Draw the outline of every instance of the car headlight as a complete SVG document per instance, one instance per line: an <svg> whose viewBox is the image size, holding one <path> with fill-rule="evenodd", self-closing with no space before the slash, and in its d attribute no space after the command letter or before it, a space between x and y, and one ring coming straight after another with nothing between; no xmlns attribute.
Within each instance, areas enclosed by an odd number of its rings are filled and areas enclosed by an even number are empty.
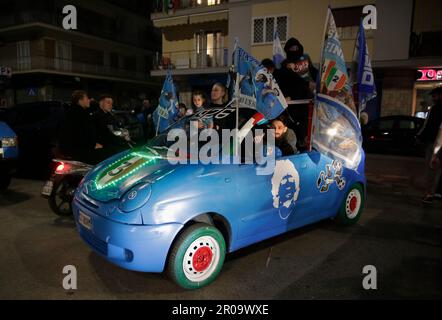
<svg viewBox="0 0 442 320"><path fill-rule="evenodd" d="M16 147L18 144L18 139L16 137L10 138L12 137L5 137L1 138L3 148L4 147Z"/></svg>
<svg viewBox="0 0 442 320"><path fill-rule="evenodd" d="M123 197L120 202L119 207L123 212L130 212L140 208L145 204L146 204L150 197L151 193L151 185L148 183L142 183L130 189Z"/></svg>

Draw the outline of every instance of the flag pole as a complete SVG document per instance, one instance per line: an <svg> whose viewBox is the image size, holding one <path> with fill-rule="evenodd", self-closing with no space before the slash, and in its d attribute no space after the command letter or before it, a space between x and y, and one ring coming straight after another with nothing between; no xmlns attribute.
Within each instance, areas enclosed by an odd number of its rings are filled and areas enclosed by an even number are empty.
<svg viewBox="0 0 442 320"><path fill-rule="evenodd" d="M234 156L237 157L239 153L238 137L239 125L239 103L240 105L239 96L240 92L239 91L239 75L238 68L239 58L237 49L239 41L238 38L235 38L234 53L234 59L233 63L234 65L234 69L236 73L235 88L235 92L234 96L236 101L235 102L236 111L235 136L235 151Z"/></svg>

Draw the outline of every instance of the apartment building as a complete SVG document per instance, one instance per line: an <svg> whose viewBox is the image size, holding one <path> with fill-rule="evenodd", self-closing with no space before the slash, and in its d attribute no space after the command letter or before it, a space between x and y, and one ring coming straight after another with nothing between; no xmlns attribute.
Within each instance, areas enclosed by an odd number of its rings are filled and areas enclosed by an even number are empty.
<svg viewBox="0 0 442 320"><path fill-rule="evenodd" d="M278 31L282 43L292 36L300 40L315 64L319 63L327 6L331 6L341 38L345 58L350 65L361 16L365 5L375 5L377 12L377 30L367 30L367 41L375 73L378 97L375 103L379 116L393 114L415 114L421 107L429 103L428 91L441 84L442 66L442 3L437 0L268 0L197 0L193 1L180 1L178 6L170 9L157 6L151 17L155 27L160 28L162 32L162 54L158 54L155 67L151 74L160 77L165 75L165 69L171 67L179 89L182 101L190 104L190 91L197 87L209 91L211 84L217 81L226 81L226 72L230 64L235 38L239 39L241 45L259 60L272 56L273 31Z"/></svg>
<svg viewBox="0 0 442 320"><path fill-rule="evenodd" d="M161 35L148 19L151 8L151 2L136 0L116 1L117 0L71 1L60 0L48 1L18 0L3 0L0 15L0 65L5 71L0 81L0 100L3 106L10 106L21 103L52 100L69 101L73 89L87 89L95 99L100 93L107 92L113 94L119 105L129 106L139 102L140 98L156 95L161 85L160 80L151 78L150 73L156 52L161 49ZM67 4L77 7L78 30L66 30L62 28L63 8Z"/></svg>

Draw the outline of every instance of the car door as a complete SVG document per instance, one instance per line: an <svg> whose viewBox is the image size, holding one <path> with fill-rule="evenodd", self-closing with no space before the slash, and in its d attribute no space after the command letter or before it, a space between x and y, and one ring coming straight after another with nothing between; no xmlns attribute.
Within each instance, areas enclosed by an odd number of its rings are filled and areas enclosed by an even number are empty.
<svg viewBox="0 0 442 320"><path fill-rule="evenodd" d="M303 221L314 213L312 192L317 176L317 163L319 155L317 152L312 152L277 158L270 174L260 175L260 164L242 164L238 166L237 187L241 192L240 198L242 199L241 207L239 211L239 238L251 243L279 234L293 228L298 225L303 224Z"/></svg>

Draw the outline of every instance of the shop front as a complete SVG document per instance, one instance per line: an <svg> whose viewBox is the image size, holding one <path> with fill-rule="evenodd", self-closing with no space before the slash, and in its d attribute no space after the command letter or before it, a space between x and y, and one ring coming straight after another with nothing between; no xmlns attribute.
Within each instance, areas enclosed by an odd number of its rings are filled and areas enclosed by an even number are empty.
<svg viewBox="0 0 442 320"><path fill-rule="evenodd" d="M413 101L412 105L413 115L422 118L426 118L429 108L432 104L430 93L433 89L437 87L442 86L442 68L421 68L416 71L416 80L414 85L413 94Z"/></svg>

